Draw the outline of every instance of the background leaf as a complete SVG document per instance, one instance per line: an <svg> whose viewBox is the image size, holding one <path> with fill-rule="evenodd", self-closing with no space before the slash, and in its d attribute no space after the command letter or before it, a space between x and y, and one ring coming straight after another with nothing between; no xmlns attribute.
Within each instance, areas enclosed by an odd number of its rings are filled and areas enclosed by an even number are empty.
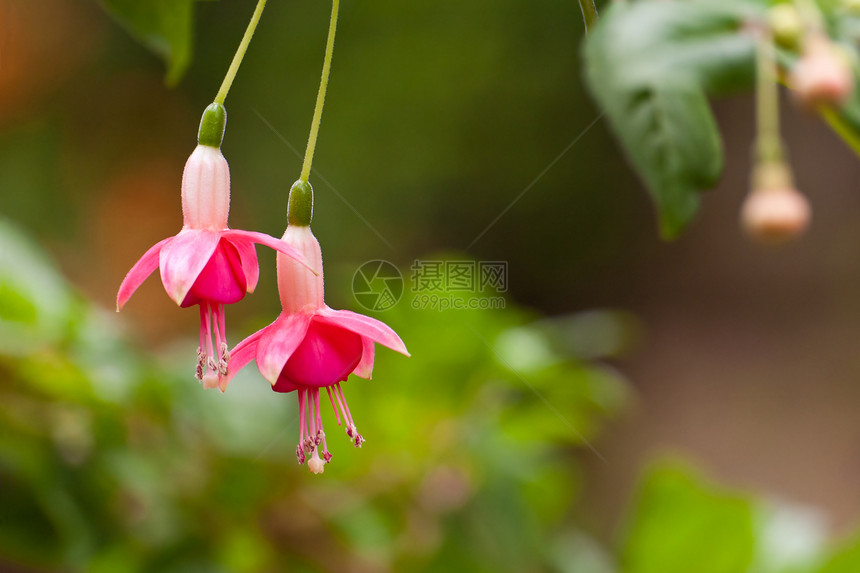
<svg viewBox="0 0 860 573"><path fill-rule="evenodd" d="M166 80L169 85L175 85L183 76L191 60L192 50L193 12L192 5L194 0L101 0L104 7L117 21L148 48L164 60L167 66Z"/></svg>
<svg viewBox="0 0 860 573"><path fill-rule="evenodd" d="M698 573L740 573L748 570L754 556L754 530L752 505L748 500L730 493L721 492L704 483L694 474L678 464L665 463L656 467L645 478L641 487L633 521L622 557L624 573L687 573L694 570Z"/></svg>
<svg viewBox="0 0 860 573"><path fill-rule="evenodd" d="M697 211L699 193L715 184L722 170L723 160L719 134L705 95L706 91L722 93L748 86L752 78L754 43L741 29L745 19L755 14L755 4L734 3L718 6L698 4L639 2L613 4L588 39L585 51L586 78L593 94L604 110L627 155L646 183L657 206L662 234L667 238L676 237Z"/></svg>

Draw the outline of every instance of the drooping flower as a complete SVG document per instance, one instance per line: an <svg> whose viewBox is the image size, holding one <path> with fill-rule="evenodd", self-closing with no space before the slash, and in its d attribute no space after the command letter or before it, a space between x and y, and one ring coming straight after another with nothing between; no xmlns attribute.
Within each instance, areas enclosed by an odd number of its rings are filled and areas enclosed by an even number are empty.
<svg viewBox="0 0 860 573"><path fill-rule="evenodd" d="M854 77L847 56L828 38L822 33L815 32L809 35L805 41L803 53L794 66L791 73L791 86L803 104L811 108L826 105L842 105L851 94L854 88Z"/></svg>
<svg viewBox="0 0 860 573"><path fill-rule="evenodd" d="M314 473L321 473L331 458L325 439L320 410L320 390L325 389L339 425L342 418L346 433L356 447L360 447L365 438L358 432L340 384L351 374L370 380L374 362L375 342L408 356L406 346L392 329L378 320L349 311L332 309L325 304L323 271L320 245L310 228L312 191L308 183L299 181L290 193L289 223L282 240L296 248L316 274L281 253L277 255L278 283L282 312L273 323L240 342L232 352L233 369L221 381L222 392L236 372L254 359L260 372L270 382L274 391L284 393L297 391L300 419L300 440L296 450L298 461L303 464L309 454L308 468Z"/></svg>
<svg viewBox="0 0 860 573"><path fill-rule="evenodd" d="M202 118L198 145L187 161L183 174L181 195L184 224L178 234L155 244L136 262L123 281L117 294L117 311L121 309L144 280L158 268L167 294L182 308L198 305L200 309L200 343L195 377L207 388L217 387L219 379L228 374L230 357L225 334L225 305L237 302L254 290L260 276L255 244L262 244L277 250L285 259L302 261L302 257L294 247L273 237L261 233L230 229L227 224L230 204L230 178L229 167L220 149L226 117L223 105L211 104Z"/></svg>

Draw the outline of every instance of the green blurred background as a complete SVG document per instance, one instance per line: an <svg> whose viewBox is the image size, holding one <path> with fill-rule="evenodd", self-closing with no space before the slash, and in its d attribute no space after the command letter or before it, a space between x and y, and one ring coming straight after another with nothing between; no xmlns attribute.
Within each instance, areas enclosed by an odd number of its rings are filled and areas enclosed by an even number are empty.
<svg viewBox="0 0 860 573"><path fill-rule="evenodd" d="M586 93L578 71L582 23L577 2L478 1L460 3L345 1L315 168L315 231L325 251L328 304L361 311L349 289L354 271L366 260L389 259L407 275L414 260L507 261L510 286L504 310L440 311L412 309L410 291L394 309L375 315L398 330L414 356L408 359L380 349L373 382L350 381L345 388L367 445L354 451L324 413L334 458L323 476L313 476L293 461L298 431L293 397L274 394L251 366L222 394L203 391L192 379L197 313L178 310L151 278L119 317L112 313L116 288L131 264L154 242L178 232L180 170L193 147L200 114L214 95L255 4L249 0L194 3L191 65L176 86L166 86L164 63L93 0L0 0L0 571L554 571L567 573L860 572L860 549L849 538L860 513L858 446L860 291L858 162L820 123L787 110L786 134L801 186L817 209L814 229L804 241L775 252L747 245L735 225L749 166L752 106L746 97L716 103L727 151L727 173L689 232L673 245L659 242L649 201L600 120ZM232 168L232 226L281 235L289 186L297 178L309 124L319 77L329 3L271 1L226 104L230 116L223 150ZM271 253L261 252L262 279L257 293L229 310L231 343L270 322L278 310Z"/></svg>

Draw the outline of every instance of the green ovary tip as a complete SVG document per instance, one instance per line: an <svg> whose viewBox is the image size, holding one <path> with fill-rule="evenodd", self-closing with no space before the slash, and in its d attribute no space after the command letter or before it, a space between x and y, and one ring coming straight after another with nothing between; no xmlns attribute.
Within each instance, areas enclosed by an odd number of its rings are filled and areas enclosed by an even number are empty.
<svg viewBox="0 0 860 573"><path fill-rule="evenodd" d="M298 226L310 226L313 214L313 190L311 184L306 181L298 180L292 185L289 196L288 213L288 224Z"/></svg>
<svg viewBox="0 0 860 573"><path fill-rule="evenodd" d="M216 148L220 148L223 138L225 130L227 115L226 110L223 105L216 103L212 103L205 110L201 120L198 135L198 144Z"/></svg>

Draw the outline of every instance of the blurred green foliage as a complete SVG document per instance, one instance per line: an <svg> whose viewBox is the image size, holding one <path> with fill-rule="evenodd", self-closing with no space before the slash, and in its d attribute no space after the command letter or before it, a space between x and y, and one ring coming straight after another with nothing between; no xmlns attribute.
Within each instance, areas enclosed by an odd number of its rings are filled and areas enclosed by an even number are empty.
<svg viewBox="0 0 860 573"><path fill-rule="evenodd" d="M356 451L338 433L331 415L324 415L334 459L323 476L313 476L294 462L297 410L291 397L273 393L252 367L239 374L226 394L204 390L192 379L193 347L184 341L153 355L135 350L113 315L81 298L55 270L38 247L8 221L0 222L0 445L0 560L43 570L129 571L553 571L568 573L847 573L856 572L859 544L827 553L819 522L716 488L679 462L655 464L640 487L616 556L579 528L571 512L582 486L577 455L600 455L587 449L605 419L625 402L626 386L613 371L592 361L623 348L629 331L625 317L602 312L542 321L520 310L424 311L402 301L384 316L405 338L414 356L408 359L381 350L373 382L350 380L345 386L356 420L368 443Z"/></svg>
<svg viewBox="0 0 860 573"><path fill-rule="evenodd" d="M572 515L582 487L579 461L605 422L627 399L626 384L599 360L615 355L629 333L628 320L607 312L548 319L509 303L504 311L413 310L406 300L382 317L400 332L414 355L409 360L380 349L374 382L351 381L344 387L367 443L361 451L352 449L325 414L335 461L317 478L292 461L297 431L294 401L271 392L251 367L237 377L226 395L204 391L192 381L193 343L181 337L152 353L143 352L128 326L70 287L34 240L3 219L0 235L0 561L41 570L134 571L556 571L564 573L655 572L854 573L858 568L857 540L831 551L815 518L721 489L679 463L655 465L643 481L616 547L601 547ZM480 0L446 6L427 0L398 3L366 1L346 4L317 164L333 185L318 184L317 228L329 261L362 260L386 245L343 201L338 192L393 245L393 257L401 264L434 248L465 248L598 113L589 105L577 80L579 13L573 1L525 9L521 1ZM48 98L10 123L0 136L0 181L3 212L61 251L84 242L112 176L145 158L185 157L193 145L199 113L211 99L254 5L227 13L226 2L198 4L197 58L177 92L160 92L162 71L121 33L105 32L99 53L55 100ZM566 311L605 261L628 255L645 234L605 133L596 129L487 235L474 252L507 257L518 297ZM271 3L228 103L232 114L224 149L234 168L234 219L274 233L283 227L285 198L299 165L283 141L300 147L306 135L321 59L327 3ZM191 2L106 2L117 20L168 62L168 79L177 80L190 60ZM347 305L345 269L329 264L330 298ZM231 332L251 332L271 318L260 312L253 323L231 322ZM276 305L262 287L249 306ZM139 227L116 233L143 233L151 222L142 215Z"/></svg>
<svg viewBox="0 0 860 573"><path fill-rule="evenodd" d="M295 401L273 392L251 367L237 377L226 394L203 391L191 376L193 348L185 342L157 357L136 352L114 318L74 293L35 246L8 222L0 224L3 272L0 290L0 372L0 507L0 551L4 558L38 567L98 571L255 571L276 569L279 562L305 562L308 570L340 571L364 562L366 570L430 570L517 571L540 570L552 563L554 542L571 532L569 508L581 485L573 455L625 398L624 383L610 370L571 356L577 340L576 324L541 321L520 309L431 312L402 303L384 316L406 340L414 357L407 359L380 350L373 383L351 381L345 386L356 421L369 443L355 451L326 416L334 460L322 477L313 476L295 463L294 446L298 434Z"/></svg>
<svg viewBox="0 0 860 573"><path fill-rule="evenodd" d="M193 5L195 0L100 0L109 13L134 36L165 61L167 68L166 82L174 86L183 76L191 62L193 38Z"/></svg>

